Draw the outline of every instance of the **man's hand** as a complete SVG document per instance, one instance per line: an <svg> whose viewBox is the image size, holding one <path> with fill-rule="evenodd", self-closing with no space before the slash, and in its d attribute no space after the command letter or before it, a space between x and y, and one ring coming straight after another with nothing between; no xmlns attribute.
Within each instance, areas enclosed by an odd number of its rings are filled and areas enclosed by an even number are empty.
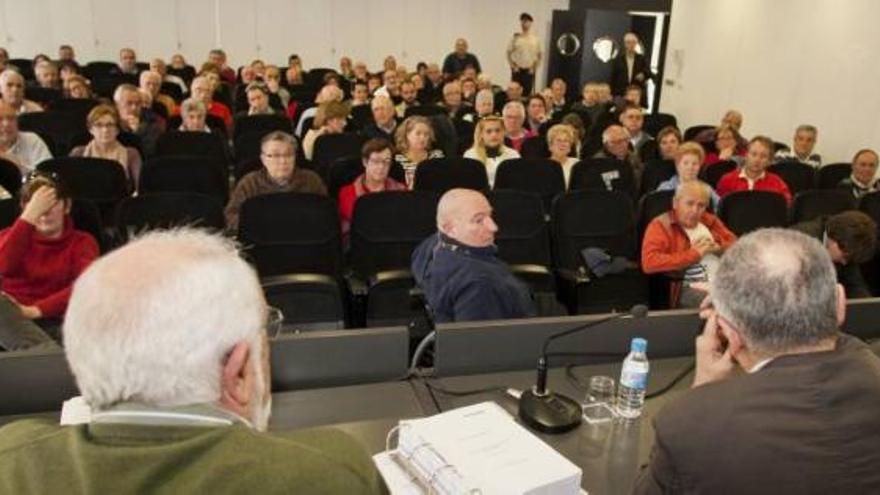
<svg viewBox="0 0 880 495"><path fill-rule="evenodd" d="M21 214L21 218L32 225L36 225L40 217L49 211L58 201L55 189L47 186L40 186L32 195Z"/></svg>
<svg viewBox="0 0 880 495"><path fill-rule="evenodd" d="M702 257L711 252L715 252L715 250L720 249L720 246L711 238L704 237L699 239L694 243L692 247L698 251Z"/></svg>
<svg viewBox="0 0 880 495"><path fill-rule="evenodd" d="M127 127L133 132L137 131L140 125L140 117L134 114L130 114L122 118L126 123Z"/></svg>
<svg viewBox="0 0 880 495"><path fill-rule="evenodd" d="M721 330L717 320L717 313L713 310L706 310L708 317L702 333L696 340L696 367L693 388L704 384L723 380L730 376L735 369L735 363L724 339L720 334Z"/></svg>

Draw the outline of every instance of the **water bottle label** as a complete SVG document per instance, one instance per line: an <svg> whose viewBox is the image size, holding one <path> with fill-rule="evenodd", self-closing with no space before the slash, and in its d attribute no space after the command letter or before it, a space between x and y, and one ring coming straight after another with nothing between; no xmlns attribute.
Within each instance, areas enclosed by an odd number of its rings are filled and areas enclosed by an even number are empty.
<svg viewBox="0 0 880 495"><path fill-rule="evenodd" d="M633 389L646 389L647 373L638 371L624 370L621 375L620 384Z"/></svg>

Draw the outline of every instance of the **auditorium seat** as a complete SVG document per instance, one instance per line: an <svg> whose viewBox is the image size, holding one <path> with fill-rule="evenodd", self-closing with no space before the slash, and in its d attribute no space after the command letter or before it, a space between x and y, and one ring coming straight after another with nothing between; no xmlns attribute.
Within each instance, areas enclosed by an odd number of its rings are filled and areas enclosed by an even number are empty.
<svg viewBox="0 0 880 495"><path fill-rule="evenodd" d="M372 114L372 110L369 104L353 106L351 110L350 121L349 123L353 126L355 130L361 130L374 123L374 119Z"/></svg>
<svg viewBox="0 0 880 495"><path fill-rule="evenodd" d="M683 135L683 141L690 141L695 139L697 135L706 130L714 129L717 127L713 125L696 125L686 128Z"/></svg>
<svg viewBox="0 0 880 495"><path fill-rule="evenodd" d="M549 148L545 137L541 136L535 136L524 139L520 151L521 158L549 158L550 154Z"/></svg>
<svg viewBox="0 0 880 495"><path fill-rule="evenodd" d="M833 163L822 166L818 171L817 186L821 189L832 189L837 188L840 182L851 175L852 171L852 165L849 163Z"/></svg>
<svg viewBox="0 0 880 495"><path fill-rule="evenodd" d="M326 180L328 176L331 164L336 160L341 158L360 157L361 150L364 140L362 136L357 133L346 133L337 134L327 134L319 136L314 143L313 153L311 162L313 170Z"/></svg>
<svg viewBox="0 0 880 495"><path fill-rule="evenodd" d="M50 106L50 110L65 113L71 116L70 118L75 122L81 122L85 128L88 113L101 102L95 99L85 99L63 98L53 102Z"/></svg>
<svg viewBox="0 0 880 495"><path fill-rule="evenodd" d="M25 91L25 97L38 103L44 106L49 106L56 101L61 99L63 95L60 89L46 88L38 86L26 86Z"/></svg>
<svg viewBox="0 0 880 495"><path fill-rule="evenodd" d="M175 83L169 82L161 82L160 93L165 94L173 99L175 103L179 105L183 100L183 91L179 85Z"/></svg>
<svg viewBox="0 0 880 495"><path fill-rule="evenodd" d="M677 171L673 160L654 159L645 163L641 181L641 187L640 196L643 196L656 190L659 185L677 174Z"/></svg>
<svg viewBox="0 0 880 495"><path fill-rule="evenodd" d="M447 115L447 112L444 108L437 105L419 105L417 106L408 106L405 111L404 118L407 118L411 116L423 116L428 117L436 115Z"/></svg>
<svg viewBox="0 0 880 495"><path fill-rule="evenodd" d="M35 75L34 71L33 60L29 59L21 58L14 58L8 60L8 64L18 69L19 73L23 76L26 81L35 81Z"/></svg>
<svg viewBox="0 0 880 495"><path fill-rule="evenodd" d="M477 160L465 158L435 158L426 160L420 163L416 170L413 189L421 191L430 191L441 194L453 188L466 188L486 192L489 188L488 178L485 166Z"/></svg>
<svg viewBox="0 0 880 495"><path fill-rule="evenodd" d="M866 282L870 289L873 296L877 297L880 293L880 249L878 247L873 258L867 262L862 264L861 270ZM872 218L878 226L878 234L880 234L880 192L872 192L864 196L859 200L858 209Z"/></svg>
<svg viewBox="0 0 880 495"><path fill-rule="evenodd" d="M204 194L214 197L222 204L226 204L229 192L228 179L228 171L226 162L209 157L204 157L189 155L174 155L153 158L144 163L139 184L139 193L162 192L190 192Z"/></svg>
<svg viewBox="0 0 880 495"><path fill-rule="evenodd" d="M71 113L49 110L49 111L29 113L18 115L19 130L33 132L47 136L54 142L53 156L66 156L74 145L74 137L88 134L85 119L80 120L79 116Z"/></svg>
<svg viewBox="0 0 880 495"><path fill-rule="evenodd" d="M640 247L643 241L646 229L652 220L672 209L674 190L652 191L643 196L639 202L637 226L637 237ZM649 287L650 301L649 308L654 309L669 309L670 298L670 282L673 278L666 274L653 274L647 275Z"/></svg>
<svg viewBox="0 0 880 495"><path fill-rule="evenodd" d="M115 62L107 61L93 61L83 65L82 72L87 79L93 80L94 79L108 77L115 73L119 68Z"/></svg>
<svg viewBox="0 0 880 495"><path fill-rule="evenodd" d="M0 185L13 196L17 197L22 184L22 176L20 168L9 160L4 158L0 158Z"/></svg>
<svg viewBox="0 0 880 495"><path fill-rule="evenodd" d="M348 322L345 312L346 300L342 276L343 264L340 228L336 203L325 196L300 193L279 193L256 196L245 201L241 208L238 239L244 247L244 254L255 266L264 284L270 284L278 297L274 302L284 308L285 324L308 322L310 328L324 327L335 328L339 321ZM340 310L329 314L327 308ZM316 304L316 297L325 302Z"/></svg>
<svg viewBox="0 0 880 495"><path fill-rule="evenodd" d="M772 165L768 168L768 172L774 173L781 177L788 187L793 196L797 193L815 188L816 180L815 168L795 160L787 160Z"/></svg>
<svg viewBox="0 0 880 495"><path fill-rule="evenodd" d="M19 202L17 198L9 198L5 199L0 199L0 229L6 228L12 225L20 214Z"/></svg>
<svg viewBox="0 0 880 495"><path fill-rule="evenodd" d="M390 191L361 196L355 204L350 234L350 246L349 259L353 274L351 281L353 292L363 300L364 316L367 326L380 326L396 324L406 324L423 313L412 293L415 283L410 272L412 251L424 240L436 232L436 208L439 197L436 193L423 191Z"/></svg>
<svg viewBox="0 0 880 495"><path fill-rule="evenodd" d="M76 157L62 157L44 161L37 166L37 170L58 174L69 189L74 199L86 199L94 202L101 212L101 217L104 224L111 225L114 218L116 205L124 198L129 195L129 186L127 177L122 167L116 161L98 158Z"/></svg>
<svg viewBox="0 0 880 495"><path fill-rule="evenodd" d="M776 192L764 191L740 191L731 193L722 198L719 208L719 216L723 223L734 233L739 236L760 228L769 227L785 227L788 223L788 209L784 196Z"/></svg>
<svg viewBox="0 0 880 495"><path fill-rule="evenodd" d="M112 100L115 91L118 86L122 84L131 84L137 87L138 83L138 79L137 76L131 75L112 75L106 76L90 78L92 92L100 97Z"/></svg>
<svg viewBox="0 0 880 495"><path fill-rule="evenodd" d="M74 199L72 202L70 215L76 230L84 231L92 235L99 247L100 253L105 253L110 246L108 236L105 228L105 224L101 218L101 213L98 207L94 202L84 199Z"/></svg>
<svg viewBox="0 0 880 495"><path fill-rule="evenodd" d="M637 199L635 180L632 167L625 162L611 158L593 158L580 161L572 167L569 184L569 191L586 190L600 190L620 192L630 197L633 202Z"/></svg>
<svg viewBox="0 0 880 495"><path fill-rule="evenodd" d="M160 192L156 193L148 193L125 199L119 205L115 224L117 233L122 242L143 231L154 229L164 229L183 226L203 228L219 232L225 228L223 206L215 197L191 192Z"/></svg>
<svg viewBox="0 0 880 495"><path fill-rule="evenodd" d="M202 132L170 131L161 135L157 142L155 156L160 157L175 155L189 155L207 157L226 163L230 161L230 152L224 139L219 134Z"/></svg>
<svg viewBox="0 0 880 495"><path fill-rule="evenodd" d="M228 137L228 130L224 121L221 117L215 115L207 114L205 119L207 127L211 130L211 133L215 133L223 137L224 139ZM174 115L169 118L166 128L169 130L179 130L182 123L182 119L180 115Z"/></svg>
<svg viewBox="0 0 880 495"><path fill-rule="evenodd" d="M644 126L643 124L644 131L653 137L655 137L659 131L668 126L677 128L677 120L675 116L671 114L656 112L658 113L646 114L644 118Z"/></svg>
<svg viewBox="0 0 880 495"><path fill-rule="evenodd" d="M794 196L791 211L791 224L811 220L823 215L829 215L856 208L856 202L850 191L842 189L813 189L815 190L804 191Z"/></svg>
<svg viewBox="0 0 880 495"><path fill-rule="evenodd" d="M265 134L272 131L282 131L289 134L293 132L290 120L286 116L275 114L268 115L253 115L241 116L235 119L233 126L233 138L236 139L240 136L250 132L260 131Z"/></svg>
<svg viewBox="0 0 880 495"><path fill-rule="evenodd" d="M553 160L536 158L534 159L521 158L506 160L499 165L496 174L494 185L495 190L507 189L532 193L538 195L542 200L545 212L549 212L554 198L565 191L564 175L561 166Z"/></svg>
<svg viewBox="0 0 880 495"><path fill-rule="evenodd" d="M699 174L699 178L715 189L722 176L738 168L736 162L731 160L727 160L712 164L703 166Z"/></svg>
<svg viewBox="0 0 880 495"><path fill-rule="evenodd" d="M327 175L327 185L329 198L338 198L338 194L340 189L354 181L357 177L364 173L364 169L361 158L359 157L344 157L336 160L330 165Z"/></svg>
<svg viewBox="0 0 880 495"><path fill-rule="evenodd" d="M571 314L599 313L615 311L628 311L635 304L647 304L649 299L647 281L637 263L640 242L636 237L635 213L631 197L622 192L599 190L582 190L559 195L553 204L552 227L552 236L555 249L555 265L561 299ZM625 257L631 264L620 273L596 277L588 269L581 253L585 248L599 248L612 257Z"/></svg>

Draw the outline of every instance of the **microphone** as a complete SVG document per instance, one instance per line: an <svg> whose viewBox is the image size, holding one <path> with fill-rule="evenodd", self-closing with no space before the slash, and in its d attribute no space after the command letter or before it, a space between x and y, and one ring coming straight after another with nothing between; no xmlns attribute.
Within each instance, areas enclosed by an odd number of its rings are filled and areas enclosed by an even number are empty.
<svg viewBox="0 0 880 495"><path fill-rule="evenodd" d="M541 355L538 361L536 385L530 390L523 391L519 403L518 413L523 422L530 427L540 432L554 434L566 432L578 426L582 420L581 406L578 402L564 395L553 392L546 388L548 368L548 348L550 343L558 338L586 330L629 315L634 318L642 318L648 313L648 309L645 305L639 304L632 307L629 312L615 314L548 336L543 343Z"/></svg>

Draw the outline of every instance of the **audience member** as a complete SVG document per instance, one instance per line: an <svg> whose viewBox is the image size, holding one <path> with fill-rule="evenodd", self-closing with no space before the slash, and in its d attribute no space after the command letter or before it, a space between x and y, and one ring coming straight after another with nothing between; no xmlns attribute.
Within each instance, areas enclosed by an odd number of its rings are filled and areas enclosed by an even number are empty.
<svg viewBox="0 0 880 495"><path fill-rule="evenodd" d="M475 105L476 94L477 92L476 82L474 79L467 77L461 77L459 80L462 90L462 98L465 103L472 106Z"/></svg>
<svg viewBox="0 0 880 495"><path fill-rule="evenodd" d="M594 158L612 158L623 162L625 166L631 170L634 183L635 192L640 190L641 180L644 169L644 164L635 158L634 153L631 151L630 138L628 131L623 127L619 125L610 125L603 131L602 136L603 149L594 154ZM608 176L607 182L615 177Z"/></svg>
<svg viewBox="0 0 880 495"><path fill-rule="evenodd" d="M227 65L227 56L224 50L220 49L212 49L208 55L208 61L217 66L221 80L230 84L236 84L236 77L235 70Z"/></svg>
<svg viewBox="0 0 880 495"><path fill-rule="evenodd" d="M549 120L547 109L547 102L541 95L533 94L527 99L527 118L525 123L525 127L536 134L540 132L541 127Z"/></svg>
<svg viewBox="0 0 880 495"><path fill-rule="evenodd" d="M118 137L121 128L120 123L120 117L115 107L107 104L102 104L92 108L87 117L87 126L92 138L88 145L74 147L70 152L70 156L100 158L113 160L120 164L131 184L133 190L137 190L142 164L142 159L138 151L132 147L126 147L119 142Z"/></svg>
<svg viewBox="0 0 880 495"><path fill-rule="evenodd" d="M619 120L623 127L628 131L633 152L633 157L638 161L643 163L657 157L658 153L657 149L657 145L653 138L643 130L644 121L644 117L642 108L628 103L622 110L619 115Z"/></svg>
<svg viewBox="0 0 880 495"><path fill-rule="evenodd" d="M519 152L506 146L504 142L504 129L503 120L496 116L488 116L478 121L474 131L474 145L464 153L464 158L474 159L485 165L490 187L493 185L497 168L503 161L514 158L520 158Z"/></svg>
<svg viewBox="0 0 880 495"><path fill-rule="evenodd" d="M635 494L652 493L872 493L880 491L880 475L875 467L880 461L879 438L874 411L880 410L880 360L865 343L838 331L846 315L845 295L836 283L831 259L818 241L791 230L763 229L743 237L723 255L711 285L712 306L703 313L708 318L703 333L696 341L696 365L693 388L669 401L652 421L656 438L650 460L635 483Z"/></svg>
<svg viewBox="0 0 880 495"><path fill-rule="evenodd" d="M0 97L19 114L44 111L39 104L25 98L25 81L22 75L13 69L7 68L0 75Z"/></svg>
<svg viewBox="0 0 880 495"><path fill-rule="evenodd" d="M558 124L551 127L547 134L547 141L550 154L550 159L558 163L562 168L566 189L569 187L571 171L572 167L579 161L576 157L571 156L575 147L577 139L575 129L569 125L565 124Z"/></svg>
<svg viewBox="0 0 880 495"><path fill-rule="evenodd" d="M697 308L707 295L708 284L713 280L721 255L736 240L736 236L715 216L707 212L712 192L708 185L696 179L680 182L676 187L671 210L653 219L646 229L642 245L642 269L647 274L666 273L670 279L670 307Z"/></svg>
<svg viewBox="0 0 880 495"><path fill-rule="evenodd" d="M404 80L400 86L400 93L401 101L396 107L396 113L398 118L401 119L405 118L407 108L414 107L421 105L417 97L418 96L415 84L410 80Z"/></svg>
<svg viewBox="0 0 880 495"><path fill-rule="evenodd" d="M386 96L396 103L401 99L400 89L400 82L398 78L398 74L396 70L389 69L383 73L382 78L383 85L373 92L373 96Z"/></svg>
<svg viewBox="0 0 880 495"><path fill-rule="evenodd" d="M792 161L797 161L809 165L814 168L821 168L821 156L817 154L813 153L817 139L817 130L815 126L805 124L797 127L793 140L793 145L791 149L784 149L780 150L776 153L774 158L775 162Z"/></svg>
<svg viewBox="0 0 880 495"><path fill-rule="evenodd" d="M667 126L660 130L657 134L656 140L658 145L659 158L663 160L675 160L676 152L681 144L682 140L681 132L675 126ZM703 161L706 159L702 157L701 162L701 167Z"/></svg>
<svg viewBox="0 0 880 495"><path fill-rule="evenodd" d="M93 97L88 81L83 76L73 76L64 81L64 89L65 97L73 99L92 99Z"/></svg>
<svg viewBox="0 0 880 495"><path fill-rule="evenodd" d="M478 91L475 100L475 104L476 118L479 119L487 116L496 115L494 112L495 105L494 96L491 90L484 89Z"/></svg>
<svg viewBox="0 0 880 495"><path fill-rule="evenodd" d="M165 62L160 58L155 58L150 61L150 71L159 74L161 78L160 85L161 88L161 83L169 83L178 87L183 95L189 93L189 89L183 79L177 75L169 74Z"/></svg>
<svg viewBox="0 0 880 495"><path fill-rule="evenodd" d="M287 109L291 101L291 96L289 91L281 85L281 76L280 69L274 65L267 65L265 69L264 78L265 83L269 91L270 95L277 95L283 109Z"/></svg>
<svg viewBox="0 0 880 495"><path fill-rule="evenodd" d="M407 190L407 186L389 177L389 172L393 162L392 160L393 148L390 142L380 139L370 139L362 146L361 155L364 172L351 183L341 188L338 195L338 204L343 235L347 234L350 228L356 201L363 195L387 191L402 191ZM401 128L405 127L406 123Z"/></svg>
<svg viewBox="0 0 880 495"><path fill-rule="evenodd" d="M154 153L159 136L165 131L165 121L148 109L144 109L142 103L142 96L136 87L128 84L122 84L116 88L113 99L119 114L119 125L120 131L131 133L139 137L145 157L151 157Z"/></svg>
<svg viewBox="0 0 880 495"><path fill-rule="evenodd" d="M357 79L352 86L350 105L353 107L365 105L369 105L370 101L369 98L369 92L366 83Z"/></svg>
<svg viewBox="0 0 880 495"><path fill-rule="evenodd" d="M504 94L504 103L511 102L519 102L525 104L524 97L524 89L520 82L513 80L509 82Z"/></svg>
<svg viewBox="0 0 880 495"><path fill-rule="evenodd" d="M327 190L320 177L314 172L296 166L296 142L292 135L279 131L274 131L263 137L261 144L261 160L264 168L249 173L240 180L233 191L225 211L228 231L237 232L241 206L247 199L264 194L287 192L299 192L326 195Z"/></svg>
<svg viewBox="0 0 880 495"><path fill-rule="evenodd" d="M313 156L314 144L318 137L330 134L340 134L344 132L350 110L348 106L341 102L331 101L321 105L318 109L313 124L313 128L308 130L302 142L304 157L311 162Z"/></svg>
<svg viewBox="0 0 880 495"><path fill-rule="evenodd" d="M122 48L119 52L119 60L117 70L118 73L124 75L132 75L137 76L139 71L137 65L136 54L134 50L130 48Z"/></svg>
<svg viewBox="0 0 880 495"><path fill-rule="evenodd" d="M239 116L264 115L272 115L276 113L274 109L270 106L270 92L268 87L265 83L257 82L251 82L245 89L248 105L248 110Z"/></svg>
<svg viewBox="0 0 880 495"><path fill-rule="evenodd" d="M178 129L179 131L194 132L205 132L210 133L212 131L206 122L207 110L203 101L193 97L183 100L180 106L180 110L181 124Z"/></svg>
<svg viewBox="0 0 880 495"><path fill-rule="evenodd" d="M227 130L231 130L233 121L230 109L224 104L214 100L214 85L211 80L207 75L200 75L193 79L191 86L191 96L202 101L207 109L208 114L221 118L226 126Z"/></svg>
<svg viewBox="0 0 880 495"><path fill-rule="evenodd" d="M521 13L520 19L521 32L515 33L507 46L507 59L511 69L511 79L518 82L526 94L531 94L534 87L534 81L537 68L541 61L542 55L542 42L531 30L533 19L528 13Z"/></svg>
<svg viewBox="0 0 880 495"><path fill-rule="evenodd" d="M176 102L169 96L160 92L162 83L162 77L160 73L147 70L140 73L139 80L139 88L149 94L153 103L161 105L165 112L166 117L172 115L176 108Z"/></svg>
<svg viewBox="0 0 880 495"><path fill-rule="evenodd" d="M787 203L791 204L792 196L787 184L777 175L766 170L769 166L773 148L773 141L764 136L756 136L749 141L747 156L741 169L732 171L722 176L717 185L717 192L722 198L733 192L749 190L759 190L775 192L783 195Z"/></svg>
<svg viewBox="0 0 880 495"><path fill-rule="evenodd" d="M717 137L716 133L726 127L733 129L736 140L736 150L737 154L744 154L748 144L746 140L741 134L741 130L743 123L743 116L741 112L730 109L722 117L720 125L716 128L707 129L697 134L693 140L701 144L708 144L716 141Z"/></svg>
<svg viewBox="0 0 880 495"><path fill-rule="evenodd" d="M521 147L526 138L537 136L537 132L524 128L526 113L524 105L519 101L514 100L506 103L503 108L502 113L505 131L505 138L510 141L512 148L518 152L521 152Z"/></svg>
<svg viewBox="0 0 880 495"><path fill-rule="evenodd" d="M676 190L681 183L698 180L698 175L704 158L704 151L701 145L694 142L686 142L679 147L675 153L674 158L676 171L676 175L658 185L657 191L672 190ZM707 185L710 197L710 204L713 209L717 210L720 202L720 197L711 186Z"/></svg>
<svg viewBox="0 0 880 495"><path fill-rule="evenodd" d="M435 63L431 63L427 65L426 72L425 88L423 90L423 94L421 98L423 102L430 103L436 102L442 100L443 96L443 90L444 82L443 75L439 66Z"/></svg>
<svg viewBox="0 0 880 495"><path fill-rule="evenodd" d="M844 179L839 183L839 187L851 191L855 198L859 199L865 195L875 191L880 190L880 182L876 178L878 166L878 154L874 151L870 149L862 149L855 154L852 163L852 171L850 176Z"/></svg>
<svg viewBox="0 0 880 495"><path fill-rule="evenodd" d="M61 89L61 84L58 67L53 61L42 61L34 67L34 73L37 84L40 88L55 89Z"/></svg>
<svg viewBox="0 0 880 495"><path fill-rule="evenodd" d="M550 87L548 104L551 116L558 116L564 114L570 106L566 99L567 85L563 79L559 78L555 78L551 83Z"/></svg>
<svg viewBox="0 0 880 495"><path fill-rule="evenodd" d="M471 67L479 74L482 70L478 58L473 54L468 52L468 43L464 38L460 38L455 41L455 50L445 57L442 70L444 76L448 79L456 78L464 72L466 68Z"/></svg>
<svg viewBox="0 0 880 495"><path fill-rule="evenodd" d="M58 62L71 62L78 65L76 58L74 49L71 45L67 44L63 44L59 46L58 53Z"/></svg>
<svg viewBox="0 0 880 495"><path fill-rule="evenodd" d="M588 82L583 86L582 96L582 100L573 104L571 109L581 115L585 115L589 117L588 126L594 126L600 117L608 112L607 106L600 101L600 97L599 84L594 82Z"/></svg>
<svg viewBox="0 0 880 495"><path fill-rule="evenodd" d="M747 148L740 148L738 144L740 137L732 126L723 126L715 130L714 137L715 151L709 152L705 158L705 165L712 165L726 161L732 161L739 165L741 165L747 152Z"/></svg>
<svg viewBox="0 0 880 495"><path fill-rule="evenodd" d="M397 153L394 158L404 171L405 182L408 189L413 189L414 181L417 166L425 160L444 157L443 150L433 148L436 142L434 131L428 118L421 116L410 116L396 130L395 140L397 148Z"/></svg>
<svg viewBox="0 0 880 495"><path fill-rule="evenodd" d="M0 490L12 493L58 493L79 486L101 494L160 489L177 493L257 492L384 493L385 487L370 457L354 439L339 431L327 429L272 435L266 433L272 405L269 347L265 331L266 304L256 273L241 257L231 242L196 230L183 229L148 234L98 260L80 278L72 295L64 331L65 354L91 417L88 423L60 427L54 419L30 419L3 427ZM248 472L246 476L223 476L230 471Z"/></svg>
<svg viewBox="0 0 880 495"><path fill-rule="evenodd" d="M442 91L443 99L442 105L447 112L447 114L454 123L462 121L473 122L474 118L473 108L463 100L463 94L461 84L457 81L452 81L445 84Z"/></svg>
<svg viewBox="0 0 880 495"><path fill-rule="evenodd" d="M305 110L300 116L295 132L297 136L303 136L306 119L313 118L317 112L317 109L320 105L331 101L342 102L344 97L343 91L339 87L331 85L324 85L315 98L315 106Z"/></svg>
<svg viewBox="0 0 880 495"><path fill-rule="evenodd" d="M36 133L19 130L15 109L4 101L0 101L0 157L8 160L17 165L23 174L33 171L39 163L52 158L52 154L44 142Z"/></svg>
<svg viewBox="0 0 880 495"><path fill-rule="evenodd" d="M498 228L492 218L492 207L481 193L467 189L453 189L442 195L437 208L437 233L423 241L412 254L412 271L417 283L422 289L435 321L439 323L446 322L519 318L534 316L536 312L528 287L513 275L507 265L497 258L494 242Z"/></svg>
<svg viewBox="0 0 880 495"><path fill-rule="evenodd" d="M20 198L22 213L12 226L0 231L0 316L4 323L0 328L0 347L11 351L52 341L42 330L29 321L51 318L61 318L65 311L74 281L99 254L98 245L91 235L75 229L70 216L72 201L69 192L54 175L32 174L22 188Z"/></svg>
<svg viewBox="0 0 880 495"><path fill-rule="evenodd" d="M643 95L646 94L645 90L648 80L656 78L650 69L649 62L644 55L640 53L640 41L635 33L629 32L624 35L623 42L624 50L612 60L610 80L611 90L614 96L624 96L627 87L634 84L643 88ZM639 105L643 107L648 106L644 95Z"/></svg>
<svg viewBox="0 0 880 495"><path fill-rule="evenodd" d="M371 108L373 116L373 122L369 124L362 130L362 134L368 139L381 138L391 142L394 136L394 132L397 126L396 114L392 100L388 96L378 95L371 100Z"/></svg>
<svg viewBox="0 0 880 495"><path fill-rule="evenodd" d="M846 296L850 299L871 297L871 293L862 275L860 265L872 259L876 251L877 224L867 215L858 211L847 211L833 215L824 215L812 220L793 225L791 228L813 237L823 243L835 267L838 283L843 286Z"/></svg>

